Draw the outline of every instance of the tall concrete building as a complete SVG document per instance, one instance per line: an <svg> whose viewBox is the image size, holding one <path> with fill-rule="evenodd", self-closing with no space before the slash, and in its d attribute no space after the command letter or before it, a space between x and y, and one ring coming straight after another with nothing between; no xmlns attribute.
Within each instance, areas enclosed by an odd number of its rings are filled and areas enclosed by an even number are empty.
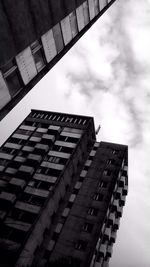
<svg viewBox="0 0 150 267"><path fill-rule="evenodd" d="M53 66L76 42L92 25L109 7L115 0L44 0L1 0L0 3L0 120L4 117L21 99Z"/></svg>
<svg viewBox="0 0 150 267"><path fill-rule="evenodd" d="M0 149L0 266L10 267L28 267L32 266L45 267L64 267L107 267L112 253L113 243L115 242L124 204L128 189L128 177L127 173L128 165L128 148L124 145L96 141L93 117L75 115L35 110L33 110L2 146Z"/></svg>

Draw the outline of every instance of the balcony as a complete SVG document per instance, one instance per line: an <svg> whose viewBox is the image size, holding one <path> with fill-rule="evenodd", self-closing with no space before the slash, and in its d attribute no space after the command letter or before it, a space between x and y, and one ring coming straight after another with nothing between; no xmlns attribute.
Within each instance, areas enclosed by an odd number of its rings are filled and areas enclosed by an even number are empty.
<svg viewBox="0 0 150 267"><path fill-rule="evenodd" d="M50 141L54 142L55 140L55 135L45 134L43 134L42 139L46 139L46 141Z"/></svg>
<svg viewBox="0 0 150 267"><path fill-rule="evenodd" d="M35 205L30 204L19 201L17 201L15 205L15 208L17 208L21 210L22 210L36 214L39 213L40 209L40 207Z"/></svg>
<svg viewBox="0 0 150 267"><path fill-rule="evenodd" d="M38 143L41 141L41 137L33 136L29 139L29 140L33 142Z"/></svg>
<svg viewBox="0 0 150 267"><path fill-rule="evenodd" d="M74 187L74 188L79 190L81 188L82 184L82 182L77 181Z"/></svg>
<svg viewBox="0 0 150 267"><path fill-rule="evenodd" d="M122 188L120 187L118 187L115 193L115 198L120 199L122 195Z"/></svg>
<svg viewBox="0 0 150 267"><path fill-rule="evenodd" d="M16 174L17 173L17 169L15 168L8 167L7 169L6 167L5 173L10 174Z"/></svg>
<svg viewBox="0 0 150 267"><path fill-rule="evenodd" d="M92 161L90 160L86 160L85 165L86 166L90 167L89 166L91 165Z"/></svg>
<svg viewBox="0 0 150 267"><path fill-rule="evenodd" d="M5 247L9 250L13 252L17 252L20 247L20 244L16 242L11 240L3 239L0 238L0 245L1 243L2 247Z"/></svg>
<svg viewBox="0 0 150 267"><path fill-rule="evenodd" d="M50 156L59 157L60 158L69 159L69 158L71 154L69 153L62 152L56 151L52 151L52 150L47 154Z"/></svg>
<svg viewBox="0 0 150 267"><path fill-rule="evenodd" d="M19 172L21 172L25 173L29 175L32 175L34 171L34 168L29 166L23 165L21 165L19 169Z"/></svg>
<svg viewBox="0 0 150 267"><path fill-rule="evenodd" d="M0 152L0 159L12 160L13 157L14 156L6 153Z"/></svg>
<svg viewBox="0 0 150 267"><path fill-rule="evenodd" d="M22 149L22 151L31 152L33 152L34 148L35 147L29 146L24 146Z"/></svg>
<svg viewBox="0 0 150 267"><path fill-rule="evenodd" d="M70 211L70 208L65 208L63 211L62 215L63 217L67 217Z"/></svg>
<svg viewBox="0 0 150 267"><path fill-rule="evenodd" d="M72 148L75 148L76 146L76 144L74 143L62 141L57 141L56 140L55 145L60 146Z"/></svg>
<svg viewBox="0 0 150 267"><path fill-rule="evenodd" d="M117 215L118 217L122 217L123 209L124 208L119 206L117 211Z"/></svg>
<svg viewBox="0 0 150 267"><path fill-rule="evenodd" d="M0 187L1 189L6 187L7 185L7 181L3 180L0 180Z"/></svg>
<svg viewBox="0 0 150 267"><path fill-rule="evenodd" d="M117 211L119 206L119 201L116 199L114 199L112 203L112 207L113 211Z"/></svg>
<svg viewBox="0 0 150 267"><path fill-rule="evenodd" d="M48 130L49 129L40 127L36 129L36 132L43 133L47 133Z"/></svg>
<svg viewBox="0 0 150 267"><path fill-rule="evenodd" d="M0 165L0 172L3 172L5 168L5 166Z"/></svg>
<svg viewBox="0 0 150 267"><path fill-rule="evenodd" d="M69 197L69 202L74 202L74 201L76 197L76 195L75 194L71 194L70 199Z"/></svg>
<svg viewBox="0 0 150 267"><path fill-rule="evenodd" d="M106 254L106 244L101 244L99 251L100 255L100 257L103 257L104 258Z"/></svg>
<svg viewBox="0 0 150 267"><path fill-rule="evenodd" d="M12 178L9 183L10 184L16 186L20 188L23 188L26 184L26 182L24 180L16 178Z"/></svg>
<svg viewBox="0 0 150 267"><path fill-rule="evenodd" d="M17 135L16 133L11 136L14 138L15 138L23 140L26 140L30 137L28 135L18 134Z"/></svg>
<svg viewBox="0 0 150 267"><path fill-rule="evenodd" d="M116 218L115 221L114 226L113 226L115 230L118 230L120 225L120 218Z"/></svg>
<svg viewBox="0 0 150 267"><path fill-rule="evenodd" d="M44 144L39 144L41 143L35 145L35 149L40 150L40 151L43 150L45 152L47 152L49 148L49 146Z"/></svg>
<svg viewBox="0 0 150 267"><path fill-rule="evenodd" d="M8 212L4 211L0 210L0 220L3 220L5 217L7 213Z"/></svg>
<svg viewBox="0 0 150 267"><path fill-rule="evenodd" d="M57 233L60 233L62 229L63 225L62 223L58 223L55 229L56 234Z"/></svg>
<svg viewBox="0 0 150 267"><path fill-rule="evenodd" d="M35 179L41 181L50 182L48 183L53 183L54 184L56 182L57 178L58 177L50 176L42 174L35 173L33 177Z"/></svg>
<svg viewBox="0 0 150 267"><path fill-rule="evenodd" d="M109 267L109 259L107 259L103 261L103 263L102 267Z"/></svg>
<svg viewBox="0 0 150 267"><path fill-rule="evenodd" d="M121 177L118 183L120 187L124 188L125 184L126 177L125 176L121 176Z"/></svg>
<svg viewBox="0 0 150 267"><path fill-rule="evenodd" d="M103 235L104 240L108 240L109 241L111 235L111 231L110 227L106 227Z"/></svg>
<svg viewBox="0 0 150 267"><path fill-rule="evenodd" d="M48 244L47 249L48 251L52 251L54 247L55 243L55 241L54 240L50 240L50 242Z"/></svg>
<svg viewBox="0 0 150 267"><path fill-rule="evenodd" d="M81 177L85 177L87 173L87 171L86 170L82 170L80 176Z"/></svg>
<svg viewBox="0 0 150 267"><path fill-rule="evenodd" d="M109 225L113 225L115 221L115 213L112 213L112 211L109 215L108 219L108 223Z"/></svg>
<svg viewBox="0 0 150 267"><path fill-rule="evenodd" d="M47 198L49 194L49 191L48 190L38 189L33 187L27 186L24 191L24 192L29 194L38 196L42 197Z"/></svg>
<svg viewBox="0 0 150 267"><path fill-rule="evenodd" d="M90 152L90 156L93 157L95 156L96 152L97 151L93 150Z"/></svg>
<svg viewBox="0 0 150 267"><path fill-rule="evenodd" d="M26 158L20 156L16 156L14 159L14 161L18 162L23 163L26 161Z"/></svg>
<svg viewBox="0 0 150 267"><path fill-rule="evenodd" d="M113 246L112 245L108 245L106 255L107 257L111 257L112 255L113 250Z"/></svg>
<svg viewBox="0 0 150 267"><path fill-rule="evenodd" d="M48 130L57 131L55 132L60 132L61 131L61 127L60 126L50 125L48 128Z"/></svg>
<svg viewBox="0 0 150 267"><path fill-rule="evenodd" d="M63 170L64 169L64 165L55 163L47 162L48 161L43 161L41 164L42 167L54 169L59 170Z"/></svg>
<svg viewBox="0 0 150 267"><path fill-rule="evenodd" d="M3 146L5 147L13 149L15 149L19 150L21 147L21 145L9 142L8 142Z"/></svg>
<svg viewBox="0 0 150 267"><path fill-rule="evenodd" d="M2 191L0 194L0 199L6 201L11 202L9 203L14 203L14 202L16 199L16 195L14 194Z"/></svg>
<svg viewBox="0 0 150 267"><path fill-rule="evenodd" d="M115 243L117 235L117 231L112 231L110 239L110 242Z"/></svg>
<svg viewBox="0 0 150 267"><path fill-rule="evenodd" d="M29 160L33 161L37 161L39 164L42 158L42 156L30 153L27 158Z"/></svg>
<svg viewBox="0 0 150 267"><path fill-rule="evenodd" d="M125 205L126 197L127 196L121 196L120 202L120 206L124 206Z"/></svg>
<svg viewBox="0 0 150 267"><path fill-rule="evenodd" d="M69 127L71 128L67 127L64 127L63 132L74 133L82 135L83 131L84 130L73 128Z"/></svg>
<svg viewBox="0 0 150 267"><path fill-rule="evenodd" d="M73 133L65 131L62 131L60 135L63 136L70 137L78 139L81 137L81 134L77 133Z"/></svg>
<svg viewBox="0 0 150 267"><path fill-rule="evenodd" d="M25 232L27 232L30 228L31 226L32 225L21 221L13 220L13 219L8 217L5 221L5 224L9 227L24 231Z"/></svg>
<svg viewBox="0 0 150 267"><path fill-rule="evenodd" d="M36 127L25 125L21 125L19 128L19 129L29 131L33 131L37 128Z"/></svg>

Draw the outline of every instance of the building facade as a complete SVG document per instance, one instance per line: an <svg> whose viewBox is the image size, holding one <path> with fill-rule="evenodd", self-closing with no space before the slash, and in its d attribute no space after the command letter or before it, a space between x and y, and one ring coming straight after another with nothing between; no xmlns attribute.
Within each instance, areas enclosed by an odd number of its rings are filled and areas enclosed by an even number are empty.
<svg viewBox="0 0 150 267"><path fill-rule="evenodd" d="M2 0L0 3L0 22L1 26L0 33L0 119L2 119L23 97L53 66L76 42L109 7L114 1L114 0L53 0L19 0L21 1Z"/></svg>
<svg viewBox="0 0 150 267"><path fill-rule="evenodd" d="M107 267L112 253L113 243L115 242L124 204L128 189L128 178L127 174L128 162L128 148L124 145L96 141L93 117L81 116L36 110L32 110L28 116L0 148L0 261L0 266L28 267L31 266L45 267L49 266L94 267Z"/></svg>

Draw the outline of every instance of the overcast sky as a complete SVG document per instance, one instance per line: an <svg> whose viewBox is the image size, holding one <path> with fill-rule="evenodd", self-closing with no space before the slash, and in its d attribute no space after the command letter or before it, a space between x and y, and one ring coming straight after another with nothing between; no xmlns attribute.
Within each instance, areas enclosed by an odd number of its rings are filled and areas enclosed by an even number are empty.
<svg viewBox="0 0 150 267"><path fill-rule="evenodd" d="M125 144L129 145L129 192L123 214L112 258L110 263L110 267L150 267L150 261L150 166L148 158L150 154L150 51L150 0L117 0L112 6L95 24L81 39L32 90L0 123L0 145L8 137L28 114L32 108L79 114L94 116L96 129L101 123L101 130L98 136L98 141L107 141Z"/></svg>

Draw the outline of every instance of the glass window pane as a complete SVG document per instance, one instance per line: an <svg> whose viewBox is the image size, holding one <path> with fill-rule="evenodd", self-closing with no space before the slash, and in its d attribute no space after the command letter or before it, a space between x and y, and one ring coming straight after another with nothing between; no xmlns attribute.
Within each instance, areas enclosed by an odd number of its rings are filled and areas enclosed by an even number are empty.
<svg viewBox="0 0 150 267"><path fill-rule="evenodd" d="M73 12L69 15L69 16L71 28L73 39L77 34L78 32L77 19L75 11Z"/></svg>
<svg viewBox="0 0 150 267"><path fill-rule="evenodd" d="M57 24L53 27L53 33L56 46L57 52L60 53L64 47L62 35L60 27L60 24L59 23Z"/></svg>

